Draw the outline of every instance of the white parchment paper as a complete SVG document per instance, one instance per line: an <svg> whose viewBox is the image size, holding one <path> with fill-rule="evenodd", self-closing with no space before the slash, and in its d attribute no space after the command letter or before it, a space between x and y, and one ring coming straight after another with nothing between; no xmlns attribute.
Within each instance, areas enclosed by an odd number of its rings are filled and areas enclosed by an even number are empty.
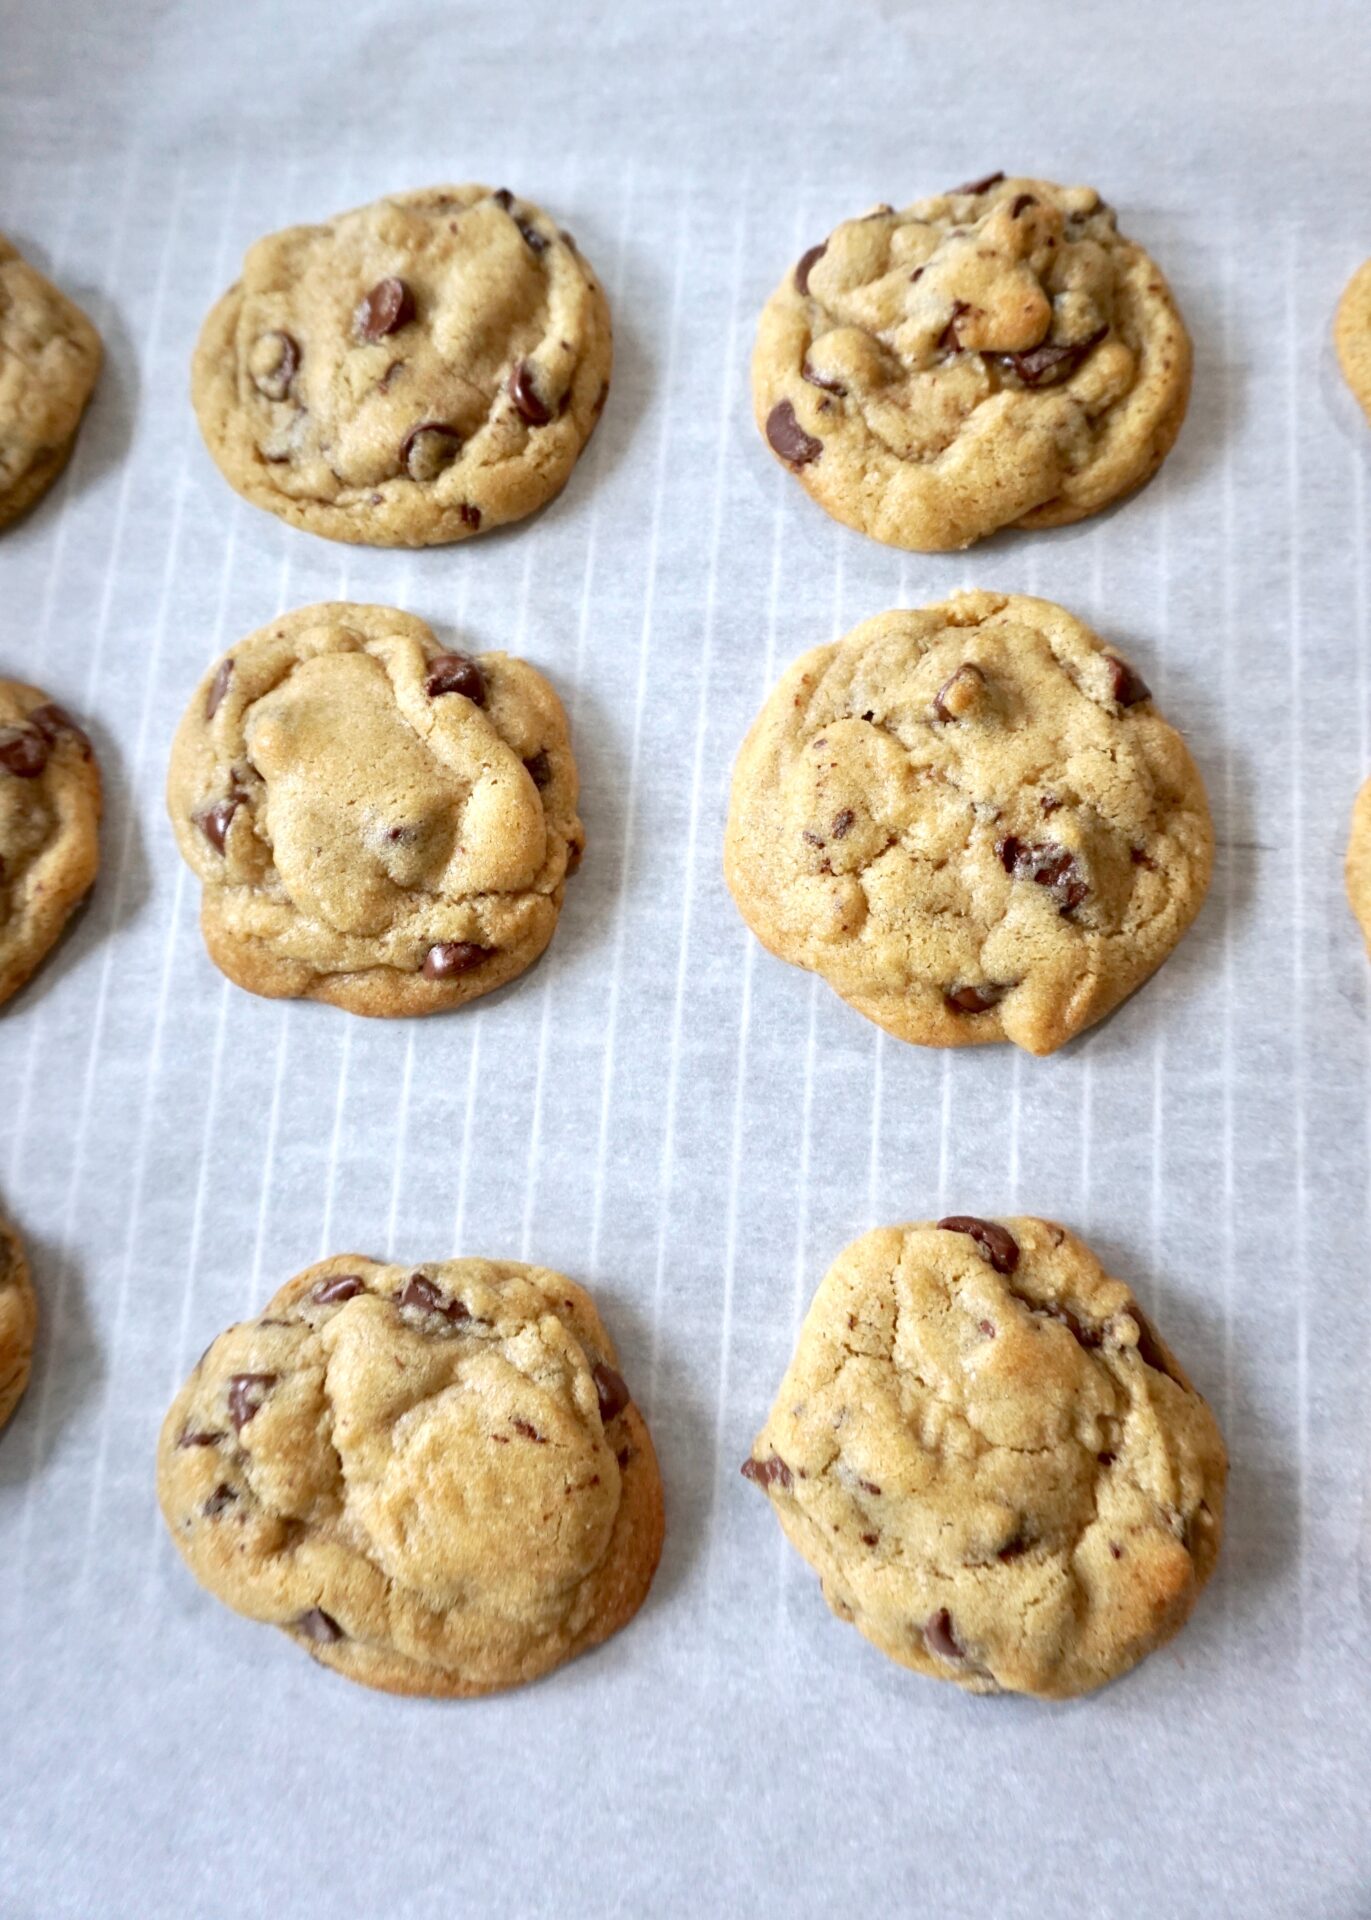
<svg viewBox="0 0 1371 1920"><path fill-rule="evenodd" d="M1371 434L1337 380L1326 338L1337 294L1371 247L1371 30L1362 4L766 3L512 4L0 3L0 226L86 304L110 358L68 474L45 505L0 540L0 673L35 679L89 722L108 781L102 876L88 912L36 983L0 1015L0 1192L32 1248L43 1317L34 1381L0 1448L0 1912L5 1918L506 1915L1364 1916L1371 1913L1368 1465L1368 969L1339 885L1349 803L1371 761L1367 559ZM607 1313L663 1458L670 1530L657 1587L631 1630L533 1689L469 1706L399 1702L349 1686L199 1592L165 1540L152 1495L154 1437L169 1394L211 1335L321 1253L352 1249L417 1260L467 1252L539 1259L585 1280ZM1069 1708L970 1698L898 1671L835 1621L739 1467L821 1273L868 1224L958 1211L1040 1211L1070 1220L1139 1291L1218 1410L1233 1456L1228 1539L1218 1577L1184 1636L1123 1683ZM869 614L975 583L1049 594L1123 645L1191 741L1212 795L1221 850L1209 905L1161 976L1105 1026L1051 1060L903 1048L749 941L722 887L719 854L732 752L783 663ZM517 988L456 1018L387 1024L250 998L212 970L160 801L169 736L204 663L280 610L328 596L398 603L460 643L525 652L553 677L572 711L590 845L549 958ZM1143 496L1084 526L949 556L900 556L830 523L772 463L750 423L746 368L756 311L790 260L843 216L1000 167L1097 185L1171 275L1197 344L1194 403L1178 449ZM236 501L202 449L186 390L197 325L260 232L441 179L509 183L568 224L611 290L619 356L604 425L561 500L524 529L416 557L327 545Z"/></svg>

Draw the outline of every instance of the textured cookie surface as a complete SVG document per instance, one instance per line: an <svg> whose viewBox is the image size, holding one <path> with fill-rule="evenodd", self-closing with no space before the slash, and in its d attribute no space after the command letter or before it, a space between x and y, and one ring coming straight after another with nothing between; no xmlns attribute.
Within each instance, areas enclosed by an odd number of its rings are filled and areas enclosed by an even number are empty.
<svg viewBox="0 0 1371 1920"><path fill-rule="evenodd" d="M99 773L88 738L63 710L35 687L0 679L0 1004L14 994L28 979L58 939L72 911L90 888L97 870L101 790Z"/></svg>
<svg viewBox="0 0 1371 1920"><path fill-rule="evenodd" d="M258 1319L232 1327L214 1342L169 1409L159 1445L158 1496L171 1533L196 1578L233 1609L284 1629L320 1661L363 1683L402 1694L475 1695L528 1681L610 1636L632 1617L648 1593L664 1533L661 1487L649 1433L616 1368L615 1350L585 1291L554 1272L515 1263L460 1260L413 1269L342 1255L306 1270L278 1292Z"/></svg>
<svg viewBox="0 0 1371 1920"><path fill-rule="evenodd" d="M1202 782L1186 748L1130 666L1071 615L1043 600L972 591L930 608L884 613L798 660L772 693L737 758L726 844L728 885L748 925L777 956L820 973L851 1005L899 1037L919 1044L960 1045L1005 1038L1034 1053L1048 1053L1110 1010L1159 966L1199 910L1211 875L1212 831Z"/></svg>
<svg viewBox="0 0 1371 1920"><path fill-rule="evenodd" d="M527 664L500 653L474 658L445 650L422 620L389 608L333 603L297 610L241 642L206 674L181 723L172 751L167 800L181 851L203 884L201 924L212 959L232 980L258 994L317 998L371 1016L418 1014L455 1006L508 982L537 959L554 933L567 873L578 861L584 838L576 811L577 777L561 703L544 678Z"/></svg>
<svg viewBox="0 0 1371 1920"><path fill-rule="evenodd" d="M1026 1217L994 1222L968 1218L873 1230L844 1251L818 1288L772 1412L742 1471L766 1491L791 1542L820 1575L828 1604L896 1662L975 1692L1016 1691L1056 1699L1085 1692L1125 1671L1180 1629L1213 1567L1221 1538L1226 1459L1216 1422L1121 1282L1108 1277L1084 1243L1056 1224Z"/></svg>
<svg viewBox="0 0 1371 1920"><path fill-rule="evenodd" d="M925 551L962 548L1003 526L1042 528L1078 520L1146 482L1179 433L1188 400L1192 355L1188 336L1160 268L1141 249L1119 235L1112 212L1093 190L997 176L964 189L843 223L788 274L763 311L752 367L755 417L772 450L832 516L888 544Z"/></svg>
<svg viewBox="0 0 1371 1920"><path fill-rule="evenodd" d="M14 1412L28 1382L36 1323L36 1305L24 1252L13 1230L0 1218L0 1427L4 1426Z"/></svg>
<svg viewBox="0 0 1371 1920"><path fill-rule="evenodd" d="M101 343L95 328L77 306L32 267L0 235L0 528L19 516L45 492L66 464L81 415L100 371Z"/></svg>
<svg viewBox="0 0 1371 1920"><path fill-rule="evenodd" d="M1342 370L1350 388L1367 416L1371 421L1371 259L1355 273L1342 295L1335 318L1334 331L1335 344Z"/></svg>
<svg viewBox="0 0 1371 1920"><path fill-rule="evenodd" d="M1359 789L1354 805L1345 864L1345 878L1348 897L1368 947L1371 952L1371 778Z"/></svg>
<svg viewBox="0 0 1371 1920"><path fill-rule="evenodd" d="M297 526L334 539L385 546L424 546L455 541L528 515L560 490L598 419L607 393L612 357L610 317L602 289L571 239L532 204L473 184L396 195L321 225L286 229L252 246L238 281L209 314L195 352L191 394L207 445L226 478L246 498Z"/></svg>

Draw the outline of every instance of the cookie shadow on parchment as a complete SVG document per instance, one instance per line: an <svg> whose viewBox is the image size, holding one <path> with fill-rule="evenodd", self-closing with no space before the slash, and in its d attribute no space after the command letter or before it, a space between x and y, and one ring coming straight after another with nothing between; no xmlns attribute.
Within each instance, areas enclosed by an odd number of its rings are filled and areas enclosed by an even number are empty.
<svg viewBox="0 0 1371 1920"><path fill-rule="evenodd" d="M89 1407L106 1370L88 1306L88 1289L85 1277L74 1257L32 1232L21 1218L11 1213L27 1257L39 1311L31 1377L12 1419L0 1434L0 1493L23 1482L49 1459L66 1425Z"/></svg>

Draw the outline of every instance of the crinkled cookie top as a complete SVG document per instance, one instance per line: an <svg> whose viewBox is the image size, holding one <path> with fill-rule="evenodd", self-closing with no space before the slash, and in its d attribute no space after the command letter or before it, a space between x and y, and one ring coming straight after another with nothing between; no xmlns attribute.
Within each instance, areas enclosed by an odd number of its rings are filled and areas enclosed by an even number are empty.
<svg viewBox="0 0 1371 1920"><path fill-rule="evenodd" d="M0 235L0 525L11 516L6 507L26 504L31 491L29 484L60 465L95 382L101 362L101 344L95 328L77 306L32 267Z"/></svg>

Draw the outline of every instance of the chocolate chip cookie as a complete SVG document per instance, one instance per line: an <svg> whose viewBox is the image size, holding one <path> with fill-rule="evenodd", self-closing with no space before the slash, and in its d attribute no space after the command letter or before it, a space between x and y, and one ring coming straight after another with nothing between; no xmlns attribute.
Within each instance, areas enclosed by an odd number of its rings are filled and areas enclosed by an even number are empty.
<svg viewBox="0 0 1371 1920"><path fill-rule="evenodd" d="M173 1402L160 1434L158 1496L174 1540L198 1580L235 1611L282 1628L318 1660L354 1680L395 1693L469 1697L528 1682L609 1637L629 1621L648 1595L663 1537L662 1490L649 1431L617 1369L615 1350L586 1292L554 1272L516 1263L466 1259L409 1268L343 1255L313 1266L283 1286L258 1319L234 1326L215 1340Z"/></svg>
<svg viewBox="0 0 1371 1920"><path fill-rule="evenodd" d="M963 548L1002 527L1047 528L1079 520L1145 483L1171 448L1187 410L1192 358L1190 342L1168 285L1151 257L1119 234L1113 213L1092 190L997 174L897 211L887 206L844 224L801 257L763 311L752 364L756 419L773 453L833 517L890 545L925 551Z"/></svg>
<svg viewBox="0 0 1371 1920"><path fill-rule="evenodd" d="M1371 778L1359 789L1354 805L1345 862L1345 880L1348 897L1371 954Z"/></svg>
<svg viewBox="0 0 1371 1920"><path fill-rule="evenodd" d="M23 1249L13 1229L0 1217L0 1429L8 1422L25 1390L29 1377L37 1314L35 1298Z"/></svg>
<svg viewBox="0 0 1371 1920"><path fill-rule="evenodd" d="M1371 259L1353 275L1340 300L1334 323L1334 341L1344 377L1367 417L1371 421Z"/></svg>
<svg viewBox="0 0 1371 1920"><path fill-rule="evenodd" d="M205 675L180 725L171 756L167 801L182 854L203 884L201 926L212 960L236 983L262 996L315 998L370 1016L421 1014L460 1005L512 980L541 954L555 931L567 875L579 860L584 836L577 814L577 774L561 702L536 669L501 652L474 657L442 647L424 621L390 608L334 603L297 610L243 640Z"/></svg>
<svg viewBox="0 0 1371 1920"><path fill-rule="evenodd" d="M409 547L445 544L524 517L559 493L598 420L608 389L612 356L611 322L603 290L572 239L535 206L507 192L470 184L399 194L317 226L288 228L253 245L238 281L209 313L194 358L191 395L208 447L226 478L244 497L298 527L344 542Z"/></svg>
<svg viewBox="0 0 1371 1920"><path fill-rule="evenodd" d="M102 355L100 336L82 311L33 267L0 234L0 529L32 506L60 474L69 457L81 417L98 376Z"/></svg>
<svg viewBox="0 0 1371 1920"><path fill-rule="evenodd" d="M1136 669L1061 607L1029 597L971 591L929 608L886 612L799 659L774 689L736 761L725 854L727 881L746 923L778 957L820 973L857 1010L905 1041L947 1046L1007 1039L1035 1054L1049 1053L1116 1006L1163 962L1201 907L1212 868L1212 827L1202 781L1180 736L1161 716Z"/></svg>
<svg viewBox="0 0 1371 1920"><path fill-rule="evenodd" d="M39 690L19 682L0 680L0 1005L25 984L58 939L69 918L94 881L98 864L98 831L101 808L101 782L89 739L67 713Z"/></svg>
<svg viewBox="0 0 1371 1920"><path fill-rule="evenodd" d="M1045 1220L959 1217L870 1231L841 1254L816 1292L773 1410L741 1471L766 1492L790 1541L820 1575L827 1604L895 1662L978 1693L1013 1691L1055 1700L1086 1692L1127 1671L1181 1628L1215 1565L1221 1534L1227 1458L1214 1418L1123 1283L1107 1276L1090 1250L1068 1230Z"/></svg>

